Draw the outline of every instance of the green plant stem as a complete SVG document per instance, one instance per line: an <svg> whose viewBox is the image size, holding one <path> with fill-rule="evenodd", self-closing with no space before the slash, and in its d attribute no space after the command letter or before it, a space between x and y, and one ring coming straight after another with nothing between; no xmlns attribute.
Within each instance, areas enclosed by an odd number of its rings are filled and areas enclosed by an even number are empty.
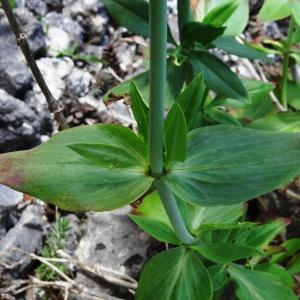
<svg viewBox="0 0 300 300"><path fill-rule="evenodd" d="M164 174L164 168L163 153L164 155L163 138L164 110L164 104L166 93L167 53L167 0L149 0L150 10L150 101L149 110L150 114L149 135L149 149L150 171L152 177L156 178L155 182L155 186L159 193L162 202L178 237L183 243L188 244L193 243L193 238L188 231L177 206L173 193L164 182L162 178Z"/></svg>
<svg viewBox="0 0 300 300"><path fill-rule="evenodd" d="M161 177L163 174L163 131L164 109L164 100L166 93L166 78L167 56L167 0L149 0L150 10L150 98L150 113L149 136L149 153L151 173L153 177Z"/></svg>
<svg viewBox="0 0 300 300"><path fill-rule="evenodd" d="M180 38L180 41L182 44L183 40L183 33L182 31L184 27L187 23L191 22L193 18L192 13L190 6L190 0L177 0L178 14L178 26Z"/></svg>
<svg viewBox="0 0 300 300"><path fill-rule="evenodd" d="M189 233L180 213L177 203L174 196L172 192L165 183L163 179L158 179L160 180L155 180L154 184L160 196L162 202L170 220L177 235L184 244L190 244L194 242L194 237Z"/></svg>
<svg viewBox="0 0 300 300"><path fill-rule="evenodd" d="M295 28L295 22L293 17L291 17L290 23L289 25L288 34L283 51L284 60L283 61L283 71L281 83L281 102L284 108L287 109L288 105L288 98L287 87L289 70L290 54L290 48L292 40L292 36Z"/></svg>

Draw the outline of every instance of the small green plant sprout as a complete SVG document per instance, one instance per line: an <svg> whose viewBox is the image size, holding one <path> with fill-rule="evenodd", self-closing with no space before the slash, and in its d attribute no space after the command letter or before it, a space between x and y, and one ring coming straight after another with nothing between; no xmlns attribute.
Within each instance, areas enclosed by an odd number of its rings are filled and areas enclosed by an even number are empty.
<svg viewBox="0 0 300 300"><path fill-rule="evenodd" d="M55 135L47 142L31 150L0 154L0 182L21 192L25 192L68 211L99 211L112 210L129 204L155 189L154 193L146 197L137 214L131 217L137 224L157 239L174 245L170 250L159 253L147 263L141 275L136 295L136 300L211 300L224 290L229 283L234 282L237 298L241 300L263 299L268 300L297 299L293 291L293 281L288 272L270 259L270 243L285 227L280 219L264 225L243 222L245 211L242 203L282 186L300 173L300 133L273 132L251 129L240 126L220 125L198 127L209 87L242 103L247 95L245 88L236 75L219 60L208 52L208 48L225 30L224 26L237 5L235 1L226 1L226 5L211 12L202 23L189 20L190 3L186 0L178 1L179 11L187 12L179 18L182 35L175 61L183 61L179 67L172 62L172 67L180 68L193 67L196 76L180 78L178 96L171 101L167 93L168 58L167 43L171 40L167 24L167 0L137 1L104 1L106 6L117 7L116 12L134 28L138 15L131 12L138 8L144 34L150 37L149 103L146 102L136 83L130 82L130 90L132 109L138 125L137 133L126 127L110 124L100 124L67 129ZM124 15L124 5L132 4L130 14ZM220 23L213 15L227 12ZM165 106L168 99L170 109L164 118Z"/></svg>
<svg viewBox="0 0 300 300"><path fill-rule="evenodd" d="M62 51L57 54L57 57L69 57L73 59L75 61L82 61L88 63L101 63L102 61L100 58L94 55L83 55L79 53L79 49L80 51L78 44L75 42L74 42L70 45L71 46L63 51Z"/></svg>
<svg viewBox="0 0 300 300"><path fill-rule="evenodd" d="M45 245L41 252L41 256L48 258L58 258L58 250L64 250L65 244L65 240L66 234L70 228L68 219L64 218L60 218L56 223L49 233L46 238ZM41 264L36 270L37 273L42 281L54 281L58 278L58 274L45 264ZM58 269L64 273L68 273L69 271L68 267L61 263L53 262L53 263Z"/></svg>

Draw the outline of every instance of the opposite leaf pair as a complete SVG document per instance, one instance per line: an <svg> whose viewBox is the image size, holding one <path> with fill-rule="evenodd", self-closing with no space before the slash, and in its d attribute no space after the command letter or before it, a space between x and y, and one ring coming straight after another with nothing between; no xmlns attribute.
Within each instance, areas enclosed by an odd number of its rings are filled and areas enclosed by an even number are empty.
<svg viewBox="0 0 300 300"><path fill-rule="evenodd" d="M154 179L148 175L147 144L129 129L118 125L109 125L105 124L79 127L61 132L42 145L32 150L0 155L0 182L71 211L98 211L114 209L125 205L137 199L149 189ZM189 108L194 107L189 98L178 102L167 118L165 139L168 168L163 180L180 199L192 203L211 206L239 203L271 191L300 173L300 135L296 133L285 133L267 132L229 126L211 126L193 130L187 136L187 157L184 161L185 155L186 126L182 111L187 116L192 116L194 111ZM134 111L142 134L147 132L147 114L138 114ZM137 94L132 96L133 103L136 95L141 96Z"/></svg>

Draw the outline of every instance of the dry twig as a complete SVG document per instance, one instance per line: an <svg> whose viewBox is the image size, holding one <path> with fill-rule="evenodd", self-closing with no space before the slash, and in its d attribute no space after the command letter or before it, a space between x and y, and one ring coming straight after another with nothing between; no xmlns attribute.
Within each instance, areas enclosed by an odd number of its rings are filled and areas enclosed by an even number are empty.
<svg viewBox="0 0 300 300"><path fill-rule="evenodd" d="M21 31L13 12L9 4L8 0L1 0L2 7L6 15L11 28L16 38L18 46L20 47L28 64L28 65L31 70L34 77L46 99L50 112L53 113L55 118L59 125L61 129L65 129L69 127L66 121L62 110L62 106L54 97L50 91L39 68L38 67L36 62L30 49L27 39L27 34Z"/></svg>

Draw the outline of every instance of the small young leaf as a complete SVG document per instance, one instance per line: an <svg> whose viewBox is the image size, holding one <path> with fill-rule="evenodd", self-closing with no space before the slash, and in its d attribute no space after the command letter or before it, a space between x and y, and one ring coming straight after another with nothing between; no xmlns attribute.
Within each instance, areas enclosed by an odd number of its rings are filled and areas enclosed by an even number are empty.
<svg viewBox="0 0 300 300"><path fill-rule="evenodd" d="M205 25L199 22L194 21L189 23L184 26L183 31L183 44L186 46L196 42L201 44L205 46L209 44L213 41L219 36L222 35L225 29L224 27L218 28L215 27L210 25Z"/></svg>
<svg viewBox="0 0 300 300"><path fill-rule="evenodd" d="M236 243L214 243L210 244L195 246L192 247L205 258L216 263L224 264L228 263L242 259L251 257L256 256L262 256L263 254L262 252L254 248L249 246Z"/></svg>
<svg viewBox="0 0 300 300"><path fill-rule="evenodd" d="M237 41L236 38L232 37L224 36L222 36L217 38L217 39L213 41L213 45L218 48L222 49L229 53L237 56L246 58L251 59L258 59L264 61L268 60L268 58L265 53L264 53L249 46L243 44Z"/></svg>
<svg viewBox="0 0 300 300"><path fill-rule="evenodd" d="M137 216L131 215L130 217L140 228L159 241L176 245L180 245L181 243L178 239L171 226L166 225L166 224L157 220L152 219L143 217L141 216Z"/></svg>
<svg viewBox="0 0 300 300"><path fill-rule="evenodd" d="M296 238L288 240L280 245L284 250L283 252L272 255L271 262L275 262L278 263L282 261L288 257L293 255L298 251L300 250L300 238Z"/></svg>
<svg viewBox="0 0 300 300"><path fill-rule="evenodd" d="M299 0L292 0L290 4L291 11L294 19L299 27L300 25L300 4Z"/></svg>
<svg viewBox="0 0 300 300"><path fill-rule="evenodd" d="M270 243L276 236L282 232L285 227L285 225L282 220L278 220L267 224L265 224L258 226L252 227L248 229L240 230L236 238L236 242L238 243L247 245L255 248L262 249Z"/></svg>
<svg viewBox="0 0 300 300"><path fill-rule="evenodd" d="M198 205L191 205L190 221L192 231L194 232L198 230L201 225L208 224L222 224L223 227L225 223L229 224L234 222L238 220L244 212L244 207L240 204L226 206L206 207L202 207Z"/></svg>
<svg viewBox="0 0 300 300"><path fill-rule="evenodd" d="M207 86L219 94L226 97L242 100L246 101L247 97L247 93L241 81L235 73L230 70L223 62L213 55L206 51L194 51L190 53L191 57L190 61L194 70L198 75L199 71L203 73L205 82Z"/></svg>
<svg viewBox="0 0 300 300"><path fill-rule="evenodd" d="M177 100L176 102L179 104L182 109L184 113L187 124L187 126L188 130L189 130L193 129L197 120L200 110L202 103L203 105L204 98L203 100L204 92L204 82L203 75L199 74L184 90L180 95Z"/></svg>
<svg viewBox="0 0 300 300"><path fill-rule="evenodd" d="M296 259L291 262L288 266L288 270L287 268L288 273L292 276L294 276L298 274L300 274L300 257L296 257Z"/></svg>
<svg viewBox="0 0 300 300"><path fill-rule="evenodd" d="M188 202L208 206L226 205L238 203L252 199L258 196L271 191L300 174L300 133L286 133L268 132L231 126L216 125L197 129L188 134L188 156L184 163L174 163L171 171L165 177L166 183L179 198Z"/></svg>
<svg viewBox="0 0 300 300"><path fill-rule="evenodd" d="M288 17L291 13L289 0L265 0L262 8L259 13L258 18L264 21L274 21L282 19Z"/></svg>
<svg viewBox="0 0 300 300"><path fill-rule="evenodd" d="M269 273L274 275L279 279L281 280L283 284L289 287L293 287L294 285L294 281L291 275L281 266L277 264L271 263L265 263L263 264L259 264L255 266L255 270Z"/></svg>
<svg viewBox="0 0 300 300"><path fill-rule="evenodd" d="M282 299L291 300L296 300L297 298L292 289L283 284L280 279L275 276L275 275L264 272L250 270L235 264L229 265L228 271L233 281L237 284L236 291L237 298L240 300L284 300Z"/></svg>
<svg viewBox="0 0 300 300"><path fill-rule="evenodd" d="M208 117L218 124L229 125L237 126L241 126L241 124L237 119L232 116L227 112L215 107L211 107L211 108L205 110L206 113Z"/></svg>
<svg viewBox="0 0 300 300"><path fill-rule="evenodd" d="M167 90L165 107L167 108L171 108L181 92L181 91L186 79L187 69L186 70L187 65L183 63L180 67L175 65L170 61L168 61L167 68Z"/></svg>
<svg viewBox="0 0 300 300"><path fill-rule="evenodd" d="M149 189L153 180L146 175L146 164L147 151L141 140L129 129L118 125L102 125L81 126L58 133L47 142L31 150L9 153L0 155L0 182L22 192L27 193L49 203L54 204L65 210L74 211L99 211L116 209L134 201ZM86 151L85 146L96 143L105 144L105 150L100 151L104 157L99 159L99 165L69 149L69 144L85 144L82 151ZM111 152L116 150L119 149L114 160ZM89 154L90 155L90 146L87 146ZM93 160L97 158L93 153Z"/></svg>
<svg viewBox="0 0 300 300"><path fill-rule="evenodd" d="M212 300L212 283L207 270L203 265L198 255L192 251L184 248L174 248L160 253L154 257L146 264L139 281L136 297L137 300L174 300L178 299L195 300Z"/></svg>
<svg viewBox="0 0 300 300"><path fill-rule="evenodd" d="M185 161L187 154L187 129L186 122L183 111L178 103L175 103L169 112L165 121L164 130L164 138L166 153L166 165L170 164L171 162L180 161Z"/></svg>
<svg viewBox="0 0 300 300"><path fill-rule="evenodd" d="M235 12L239 5L237 1L235 0L232 0L228 1L224 2L226 3L222 3L214 8L207 14L203 20L203 23L207 25L211 25L215 27L220 27L224 25L233 14Z"/></svg>
<svg viewBox="0 0 300 300"><path fill-rule="evenodd" d="M213 286L213 291L216 292L222 289L226 283L227 281L227 274L226 270L223 265L213 265L207 268L207 269L211 278Z"/></svg>
<svg viewBox="0 0 300 300"><path fill-rule="evenodd" d="M269 114L262 118L256 120L249 125L250 128L262 130L281 132L299 132L300 130L300 112L289 112L285 113L275 113Z"/></svg>
<svg viewBox="0 0 300 300"><path fill-rule="evenodd" d="M148 139L149 116L149 109L142 96L134 82L131 82L130 86L131 104L132 109L136 120L138 125L138 129L141 136L143 137L144 141L147 141Z"/></svg>

